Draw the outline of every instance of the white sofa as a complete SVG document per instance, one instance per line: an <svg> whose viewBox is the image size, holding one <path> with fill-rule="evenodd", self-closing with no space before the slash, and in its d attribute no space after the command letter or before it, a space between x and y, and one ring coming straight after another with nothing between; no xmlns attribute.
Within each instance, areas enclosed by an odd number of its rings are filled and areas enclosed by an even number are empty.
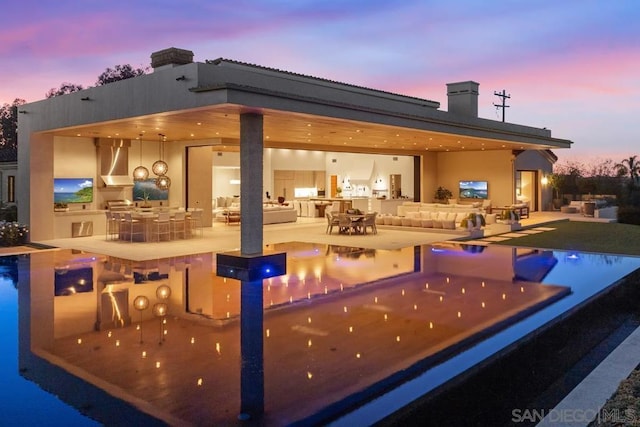
<svg viewBox="0 0 640 427"><path fill-rule="evenodd" d="M385 225L411 227L427 229L455 230L461 232L469 232L469 230L461 226L462 220L466 218L472 213L483 215L487 224L495 223L496 219L496 214L484 214L481 207L473 207L472 205L428 203L406 202L407 203L397 207L398 215L379 215L376 219L377 225Z"/></svg>
<svg viewBox="0 0 640 427"><path fill-rule="evenodd" d="M263 208L263 224L270 224L292 222L297 222L298 214L292 203L287 206L275 205L265 205Z"/></svg>
<svg viewBox="0 0 640 427"><path fill-rule="evenodd" d="M270 224L292 222L296 222L298 217L298 213L291 202L287 205L267 204L263 204L263 224ZM230 212L240 212L240 204L234 202L228 207L214 209L213 216L215 221L225 222L227 213Z"/></svg>

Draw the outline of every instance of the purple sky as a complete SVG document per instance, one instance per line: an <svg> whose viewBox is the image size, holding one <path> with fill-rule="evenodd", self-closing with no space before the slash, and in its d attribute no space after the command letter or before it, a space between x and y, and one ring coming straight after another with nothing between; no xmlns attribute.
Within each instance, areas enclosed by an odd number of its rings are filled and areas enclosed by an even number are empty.
<svg viewBox="0 0 640 427"><path fill-rule="evenodd" d="M24 0L3 6L0 34L0 105L21 97L28 102L43 99L49 89L59 87L63 81L90 87L106 68L125 63L137 67L149 67L151 53L171 46L193 50L196 62L222 57L438 101L446 111L446 83L469 80L480 83L479 116L501 121L501 113L492 105L501 101L493 93L505 90L510 96L505 121L552 129L552 136L576 142L571 150L555 150L560 159L586 161L610 158L616 161L640 153L638 124L640 111L640 4L638 0L536 0L530 1L440 0L336 0L314 1L304 0L226 1L198 0L166 1L56 1Z"/></svg>

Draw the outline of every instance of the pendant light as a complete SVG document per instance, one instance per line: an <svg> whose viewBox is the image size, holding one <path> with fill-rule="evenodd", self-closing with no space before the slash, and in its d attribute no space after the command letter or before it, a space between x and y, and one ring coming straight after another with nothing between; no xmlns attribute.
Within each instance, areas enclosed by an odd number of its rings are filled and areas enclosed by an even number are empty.
<svg viewBox="0 0 640 427"><path fill-rule="evenodd" d="M161 190L168 190L171 185L171 181L169 177L165 175L161 176L158 176L155 181L156 187Z"/></svg>
<svg viewBox="0 0 640 427"><path fill-rule="evenodd" d="M142 165L142 149L143 135L142 132L139 136L140 154L140 161L139 165L133 171L133 181L143 181L147 179L149 175L148 169Z"/></svg>
<svg viewBox="0 0 640 427"><path fill-rule="evenodd" d="M168 190L171 185L171 180L166 174L168 170L168 164L163 160L164 154L164 145L165 137L163 134L159 134L160 137L159 144L160 159L155 162L152 167L153 172L157 175L155 182L156 187L161 190Z"/></svg>
<svg viewBox="0 0 640 427"><path fill-rule="evenodd" d="M163 176L167 173L168 169L167 163L163 161L164 139L164 135L159 133L159 160L153 163L152 168L153 173L158 176Z"/></svg>

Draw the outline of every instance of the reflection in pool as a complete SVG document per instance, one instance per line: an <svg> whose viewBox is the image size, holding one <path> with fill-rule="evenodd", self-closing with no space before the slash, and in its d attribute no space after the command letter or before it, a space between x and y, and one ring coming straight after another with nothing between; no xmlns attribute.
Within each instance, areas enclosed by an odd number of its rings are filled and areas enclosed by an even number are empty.
<svg viewBox="0 0 640 427"><path fill-rule="evenodd" d="M74 251L39 252L23 259L20 269L30 273L20 276L20 289L30 292L21 300L22 320L21 341L21 366L28 368L25 375L40 383L46 383L47 365L63 368L54 373L61 377L81 378L86 388L129 402L127 416L137 411L172 424L186 423L231 424L238 418L247 389L255 402L264 402L264 424L322 423L408 380L443 367L453 358L476 353L472 347L502 337L494 352L523 336L510 330L534 319L551 319L638 267L638 259L620 257L619 261L602 266L596 255L580 255L580 265L565 253L491 246L481 251L450 243L391 250L371 250L292 242L268 246L264 252L287 252L287 275L265 280L261 288L248 290L238 281L216 277L215 254L202 254L143 263ZM95 282L92 291L54 296L55 273L63 265L70 270L92 268ZM241 331L257 327L262 331L263 348L240 344ZM94 417L113 416L113 407L103 408L97 400L80 405ZM579 283L572 280L595 263L597 271L596 283ZM241 287L245 296L257 295L258 304L240 306ZM446 374L453 376L460 372L451 366ZM144 296L148 304L133 304ZM246 366L249 359L259 366ZM166 285L171 292L158 291ZM247 378L244 367L253 373Z"/></svg>

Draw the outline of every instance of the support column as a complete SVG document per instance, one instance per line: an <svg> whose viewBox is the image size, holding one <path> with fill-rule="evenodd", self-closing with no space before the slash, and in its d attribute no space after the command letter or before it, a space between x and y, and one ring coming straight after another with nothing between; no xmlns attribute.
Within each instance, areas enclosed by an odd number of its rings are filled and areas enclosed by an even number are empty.
<svg viewBox="0 0 640 427"><path fill-rule="evenodd" d="M263 185L263 116L255 113L240 114L240 156L241 178L240 196L241 216L241 254L246 255L262 254L263 246L263 207L262 203Z"/></svg>
<svg viewBox="0 0 640 427"><path fill-rule="evenodd" d="M263 180L263 115L247 113L240 115L240 155L241 177L240 197L241 215L241 239L240 250L242 256L262 254L263 246L263 209L262 202ZM263 295L262 278L255 280L241 280L241 311L240 320L241 332L240 336L241 358L241 398L240 419L260 418L264 411L264 371L263 348Z"/></svg>

